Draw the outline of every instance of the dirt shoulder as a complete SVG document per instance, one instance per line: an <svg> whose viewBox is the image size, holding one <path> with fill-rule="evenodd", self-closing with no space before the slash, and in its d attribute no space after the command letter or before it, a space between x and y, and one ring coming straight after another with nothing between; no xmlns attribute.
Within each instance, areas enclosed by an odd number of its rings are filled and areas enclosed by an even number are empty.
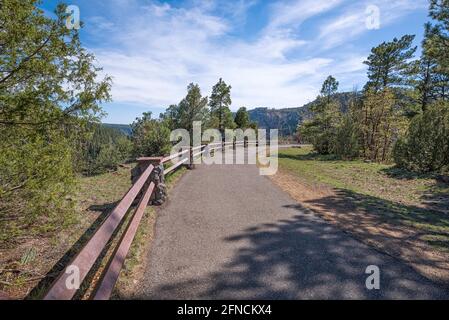
<svg viewBox="0 0 449 320"><path fill-rule="evenodd" d="M365 203L362 204L355 194L319 183L313 184L302 181L299 176L281 168L278 173L271 178L277 185L287 192L304 207L336 225L341 229L367 244L383 252L407 262L418 272L428 278L439 283L448 285L449 281L449 252L436 249L427 240L430 232L422 232L413 226L409 226L394 219L386 219L384 214L378 214L383 208L371 207Z"/></svg>

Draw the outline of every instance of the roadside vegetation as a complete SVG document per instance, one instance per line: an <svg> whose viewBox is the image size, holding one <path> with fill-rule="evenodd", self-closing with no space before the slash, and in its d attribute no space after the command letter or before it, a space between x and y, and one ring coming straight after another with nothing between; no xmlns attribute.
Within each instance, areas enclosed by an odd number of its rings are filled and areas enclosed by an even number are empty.
<svg viewBox="0 0 449 320"><path fill-rule="evenodd" d="M11 297L23 298L28 295L32 298L37 298L41 296L49 281L57 275L64 263L68 262L95 232L97 227L102 223L108 214L129 188L131 184L130 176L131 164L120 168L115 172L110 172L93 176L76 178L77 188L72 194L73 209L62 220L64 224L56 229L44 230L37 228L34 233L29 232L17 241L16 245L8 247L2 247L0 251L0 289ZM41 281L45 282L36 289L32 291Z"/></svg>
<svg viewBox="0 0 449 320"><path fill-rule="evenodd" d="M284 149L279 150L279 166L281 171L272 179L299 202L298 209L305 210L309 209L338 225L341 229L351 233L367 244L375 246L380 250L410 262L421 274L445 284L449 278L449 185L438 180L438 174L430 173L421 174L402 169L390 164L382 164L360 160L343 160L333 155L321 155L310 146L300 148Z"/></svg>
<svg viewBox="0 0 449 320"><path fill-rule="evenodd" d="M75 208L71 214L67 227L56 233L36 235L31 235L18 246L0 251L0 290L10 298L18 298L37 299L42 298L48 287L64 266L83 246L89 239L122 197L131 186L130 173L134 163L119 166L117 171L90 176L78 177L77 190L74 195ZM135 279L139 278L140 272L144 266L145 257L152 238L155 219L155 211L154 207L148 207L140 225L117 285L115 296L121 298L132 293ZM81 298L88 298L112 251L113 246L118 240L129 218L127 215L124 222L112 239L90 276L91 283L89 287L83 287ZM185 173L186 169L182 168L169 176L166 182L169 189Z"/></svg>
<svg viewBox="0 0 449 320"><path fill-rule="evenodd" d="M344 161L332 156L323 156L313 151L311 147L303 147L283 150L279 150L280 167L298 175L304 183L313 184L321 184L376 198L388 202L409 207L397 216L388 211L388 206L383 207L387 212L378 212L396 218L418 225L417 221L412 220L420 218L414 214L412 207L423 208L423 213L427 210L427 218L424 224L430 229L440 230L449 234L449 185L438 181L436 174L415 174L388 164L368 163L362 160ZM432 214L439 211L443 214L436 217ZM440 220L446 220L444 224L439 225ZM449 250L449 238L447 247Z"/></svg>
<svg viewBox="0 0 449 320"><path fill-rule="evenodd" d="M198 84L190 83L184 98L156 118L149 112L134 120L129 134L101 124L104 113L100 105L111 100L112 79L108 76L100 77L102 70L95 62L95 57L81 45L78 30L67 28L66 4L58 5L52 17L39 8L40 0L3 0L0 7L1 32L0 87L0 289L15 297L39 297L44 284L29 292L38 282L51 276L88 239L130 186L130 170L135 157L167 155L172 145L169 139L171 130L182 128L192 132L193 121L202 121L204 128L218 128L222 133L226 128L257 129L257 124L251 121L247 110L242 106L235 115L231 112L231 86L221 79L213 86L210 96L204 96ZM287 178L286 188L306 204L315 201L314 208L341 208L341 213L332 217L346 226L356 223L365 230L369 241L379 241L369 237L373 225L401 225L402 229L390 229L390 234L413 235L417 229L420 233L407 247L415 247L426 253L447 251L449 238L448 206L449 188L449 50L449 5L447 1L431 0L430 9L431 21L426 25L421 57L415 58L414 36L406 35L375 47L367 59L369 81L361 91L355 90L347 106L342 106L338 91L339 83L332 75L324 81L318 101L311 105L309 119L297 128L301 141L313 144L313 148L292 149L279 152L281 169L300 179L299 183L325 187L310 199L302 198L298 180ZM144 241L151 233L144 233L137 236L135 252L143 252ZM132 253L124 274L131 272L139 254ZM151 225L149 212L143 225ZM355 215L344 215L348 206Z"/></svg>
<svg viewBox="0 0 449 320"><path fill-rule="evenodd" d="M48 268L65 254L66 250L79 245L78 238L84 233L83 239L92 233L126 191L130 183L129 162L140 156L160 156L168 154L172 144L169 140L170 131L179 128L192 130L192 121L202 120L205 127L226 128L256 128L255 124L250 122L246 108L240 109L235 119L231 111L231 87L221 79L212 89L210 98L202 95L199 86L193 83L188 86L186 96L179 104L170 106L159 118L154 118L151 113L145 113L131 125L131 132L125 132L100 123L105 114L100 105L113 99L110 94L112 79L108 76L100 77L101 66L97 66L94 55L86 50L81 43L78 30L66 27L66 4L58 4L53 15L46 14L40 7L41 0L3 0L0 9L0 18L2 22L0 68L0 166L0 291L6 291L15 296L23 296L36 281L45 277ZM33 296L39 296L39 292L33 292Z"/></svg>
<svg viewBox="0 0 449 320"><path fill-rule="evenodd" d="M102 103L111 101L110 91L112 83L110 76L100 77L101 67L96 65L95 57L82 46L78 30L67 28L66 4L57 5L53 16L46 14L39 8L41 0L4 0L0 7L0 18L2 22L0 68L0 162L0 293L5 292L14 297L24 297L37 282L47 277L50 268L60 259L67 259L67 250L74 254L84 241L89 238L98 226L130 186L130 162L136 156L162 155L167 152L168 138L161 129L160 121L154 120L156 125L147 130L150 120L144 117L142 122L136 121L131 136L117 129L102 125L100 121L105 114L101 107ZM163 136L154 147L155 135ZM39 296L40 292L33 292L32 297Z"/></svg>
<svg viewBox="0 0 449 320"><path fill-rule="evenodd" d="M449 40L449 4L445 1L431 0L429 14L431 20L425 25L425 34L420 57L415 57L418 48L413 46L414 35L406 35L381 44L373 49L365 62L368 68L368 81L362 90L354 90L352 97L346 105L341 105L338 92L339 82L331 75L324 82L317 101L310 106L311 115L308 120L298 126L298 135L302 142L311 143L312 147L279 151L281 172L273 179L297 200L305 210L310 209L336 224L343 230L382 251L409 262L415 269L425 276L445 284L449 282L449 63L447 47Z"/></svg>
<svg viewBox="0 0 449 320"><path fill-rule="evenodd" d="M342 106L338 93L339 82L331 75L324 82L317 101L310 106L311 115L309 119L298 126L298 134L302 142L311 143L313 147L280 151L280 173L273 179L300 202L305 209L311 209L367 243L383 251L408 262L423 275L446 284L449 280L449 66L447 44L449 40L449 3L445 1L431 0L429 11L430 20L425 26L425 34L420 57L415 57L418 48L413 46L414 35L405 35L373 48L365 63L368 68L368 81L361 91L355 90L348 104Z"/></svg>
<svg viewBox="0 0 449 320"><path fill-rule="evenodd" d="M310 108L312 114L311 119L299 125L298 132L302 141L311 143L320 155L333 155L346 160L361 159L378 163L395 163L398 167L419 173L436 173L449 176L449 63L447 45L449 41L449 26L448 22L449 6L447 1L431 0L429 14L431 21L425 25L425 37L422 44L422 56L415 58L417 47L413 47L414 35L406 35L381 44L373 49L365 62L368 68L368 81L362 91L355 90L348 106L341 106L337 95L339 83L333 76L329 76L323 84L320 95L317 100Z"/></svg>

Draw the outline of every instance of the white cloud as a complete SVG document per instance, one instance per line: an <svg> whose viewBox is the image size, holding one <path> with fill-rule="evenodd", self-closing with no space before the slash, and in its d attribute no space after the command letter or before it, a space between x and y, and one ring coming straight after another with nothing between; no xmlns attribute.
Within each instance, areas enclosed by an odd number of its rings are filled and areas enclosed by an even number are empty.
<svg viewBox="0 0 449 320"><path fill-rule="evenodd" d="M345 0L295 0L297 1L279 2L273 5L272 18L267 29L270 30L288 26L296 27L309 18L321 13L325 12L335 7L343 2Z"/></svg>
<svg viewBox="0 0 449 320"><path fill-rule="evenodd" d="M425 9L428 5L427 0L378 0L376 1L368 0L352 3L345 7L342 14L327 21L321 28L319 38L323 48L328 49L332 48L356 38L363 34L371 31L367 26L368 15L365 9L371 6L375 6L379 8L380 18L380 27L384 28L396 22L410 13L418 9Z"/></svg>
<svg viewBox="0 0 449 320"><path fill-rule="evenodd" d="M323 56L306 54L293 57L289 54L307 47L319 46L324 42L334 46L357 35L360 31L353 27L359 23L361 17L351 5L337 19L330 21L322 27L314 40L301 39L297 30L306 20L345 4L345 0L314 0L279 2L271 6L271 14L265 27L261 29L255 40L244 40L233 35L233 28L244 20L248 10L256 2L241 0L232 4L237 10L231 10L228 3L225 12L235 12L236 14L220 15L216 14L224 2L210 1L188 7L175 7L168 4L147 3L142 6L135 0L125 7L120 0L113 0L120 5L113 21L95 18L91 24L91 28L110 30L104 34L102 48L92 48L105 72L114 78L112 94L115 102L131 103L152 107L164 107L180 101L185 94L186 86L191 82L199 83L205 95L209 95L211 88L221 77L232 85L233 109L243 106L292 107L301 105L314 99L322 82L329 74L333 74L342 82L356 83L364 79L365 67L363 63L364 57L356 52Z"/></svg>

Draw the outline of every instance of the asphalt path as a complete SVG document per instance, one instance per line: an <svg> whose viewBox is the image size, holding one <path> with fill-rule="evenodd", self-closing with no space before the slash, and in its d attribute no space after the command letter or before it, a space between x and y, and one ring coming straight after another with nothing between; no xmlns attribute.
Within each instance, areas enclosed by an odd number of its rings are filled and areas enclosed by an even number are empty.
<svg viewBox="0 0 449 320"><path fill-rule="evenodd" d="M256 165L198 165L195 169L187 172L170 192L169 201L159 210L153 243L147 257L148 261L143 280L134 297L140 299L448 299L448 292L420 275L403 262L373 249L312 214L306 214L302 206L281 190L268 178L260 175ZM365 273L369 265L378 266L380 273L380 290L366 288L366 280L369 275Z"/></svg>

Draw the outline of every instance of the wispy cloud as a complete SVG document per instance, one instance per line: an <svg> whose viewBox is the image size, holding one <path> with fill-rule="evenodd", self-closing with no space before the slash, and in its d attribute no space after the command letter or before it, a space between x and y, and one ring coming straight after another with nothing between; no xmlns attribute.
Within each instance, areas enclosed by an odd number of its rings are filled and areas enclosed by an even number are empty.
<svg viewBox="0 0 449 320"><path fill-rule="evenodd" d="M185 5L176 6L165 3L133 0L129 1L113 0L112 12L102 16L96 15L88 18L86 28L92 37L97 37L97 44L91 47L104 71L114 78L113 97L117 103L130 103L151 107L164 107L177 102L184 96L187 84L191 82L199 83L203 90L203 94L208 94L213 84L221 77L232 85L233 107L246 106L290 107L299 106L315 98L323 78L332 73L348 87L363 81L365 69L363 62L367 49L348 52L335 52L328 50L359 36L365 32L365 3L354 5L352 1L330 0L280 1L268 5L269 13L264 24L249 41L235 34L236 28L251 22L247 13L255 6L261 5L261 1L251 0L241 0L233 2L209 1L191 1ZM386 1L377 1L385 11L383 24L394 20L402 14L393 11L403 12L413 1L400 0L391 5ZM302 25L315 18L320 20L315 37L305 36ZM313 48L320 48L319 53L314 55Z"/></svg>
<svg viewBox="0 0 449 320"><path fill-rule="evenodd" d="M324 23L320 30L320 34L318 39L323 48L329 49L351 40L371 31L367 26L367 21L369 18L369 12L366 8L373 7L378 8L380 15L380 27L384 28L400 20L405 17L410 13L418 9L425 9L428 4L428 0L399 0L395 1L391 0L379 0L375 1L369 0L354 2L344 7L343 11L338 17L333 17Z"/></svg>
<svg viewBox="0 0 449 320"><path fill-rule="evenodd" d="M269 30L288 27L297 27L306 20L316 15L327 11L341 4L345 0L297 0L295 1L280 2L273 4L271 20L267 28Z"/></svg>

